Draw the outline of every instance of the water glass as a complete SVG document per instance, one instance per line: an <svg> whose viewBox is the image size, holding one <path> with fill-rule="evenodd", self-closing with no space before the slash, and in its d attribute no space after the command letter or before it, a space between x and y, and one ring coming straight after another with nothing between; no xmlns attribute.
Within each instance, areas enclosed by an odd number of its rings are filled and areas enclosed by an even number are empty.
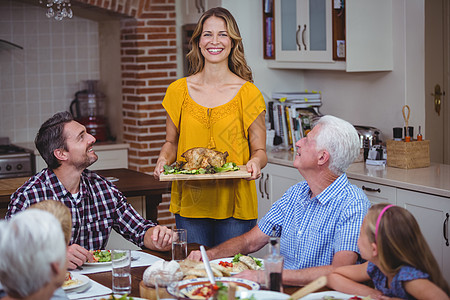
<svg viewBox="0 0 450 300"><path fill-rule="evenodd" d="M112 264L112 292L115 294L127 294L131 293L131 275L130 271L131 267L131 250L112 250L111 256Z"/></svg>
<svg viewBox="0 0 450 300"><path fill-rule="evenodd" d="M183 260L186 259L187 255L187 233L186 229L173 229L172 242L172 260L174 260L178 262Z"/></svg>

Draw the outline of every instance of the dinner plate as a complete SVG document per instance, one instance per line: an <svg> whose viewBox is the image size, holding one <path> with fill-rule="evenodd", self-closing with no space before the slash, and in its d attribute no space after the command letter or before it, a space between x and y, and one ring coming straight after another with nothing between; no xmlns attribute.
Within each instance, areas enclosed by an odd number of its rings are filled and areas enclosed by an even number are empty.
<svg viewBox="0 0 450 300"><path fill-rule="evenodd" d="M111 263L111 261L106 261L108 262L86 262L82 265L87 266L101 266L110 265ZM103 250L100 252L110 252L107 250Z"/></svg>
<svg viewBox="0 0 450 300"><path fill-rule="evenodd" d="M110 300L110 295L106 295L104 296L99 296L87 298L82 298L85 300ZM125 299L142 300L147 300L149 299L142 298L131 296L130 296ZM113 296L117 299L121 299L119 298L123 296L122 295L118 295L114 294Z"/></svg>
<svg viewBox="0 0 450 300"><path fill-rule="evenodd" d="M110 265L111 263L111 261L107 262L86 262L82 265L85 266L101 266Z"/></svg>
<svg viewBox="0 0 450 300"><path fill-rule="evenodd" d="M231 263L233 261L233 257L228 257L226 258L221 258L209 261L211 262L209 263L213 263L218 264L222 261ZM264 260L260 258L256 258L262 262L262 265L261 270L264 270ZM240 273L238 272L230 272L231 275L234 275Z"/></svg>
<svg viewBox="0 0 450 300"><path fill-rule="evenodd" d="M324 292L312 293L300 299L305 300L321 300L326 296L333 297L337 299L342 299L346 300L350 298L355 296L356 295L347 294L335 291L328 291ZM364 297L358 296L362 298ZM258 300L260 299L258 298L257 298Z"/></svg>
<svg viewBox="0 0 450 300"><path fill-rule="evenodd" d="M80 274L75 273L71 273L72 280L76 281L75 283L65 287L63 285L62 289L65 291L69 291L83 287L89 283L90 281L90 280L87 276Z"/></svg>
<svg viewBox="0 0 450 300"><path fill-rule="evenodd" d="M254 290L258 290L260 286L256 282L245 279L229 277L215 277L216 282L221 282L226 285L230 282L234 282L237 286L236 290L239 291ZM194 279L184 280L178 283L178 287L181 294L185 294L190 292L205 284L209 284L210 282L208 278L196 278ZM171 295L177 296L176 286L170 286L166 288Z"/></svg>
<svg viewBox="0 0 450 300"><path fill-rule="evenodd" d="M240 291L236 292L236 297L240 297L240 299L244 299L249 298L253 295L255 299L260 300L272 300L276 299L279 300L283 300L287 299L291 296L290 295L278 292L265 290L253 290L249 291Z"/></svg>

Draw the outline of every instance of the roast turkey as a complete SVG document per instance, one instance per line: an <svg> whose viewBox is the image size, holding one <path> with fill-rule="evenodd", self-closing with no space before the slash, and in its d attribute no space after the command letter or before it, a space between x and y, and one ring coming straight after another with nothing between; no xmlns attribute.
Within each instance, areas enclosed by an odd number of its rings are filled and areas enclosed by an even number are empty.
<svg viewBox="0 0 450 300"><path fill-rule="evenodd" d="M206 148L200 147L195 147L197 148L192 148L188 150L181 155L187 162L181 167L186 170L190 170L202 168L215 167L220 167L224 165L228 156L228 152L222 152Z"/></svg>

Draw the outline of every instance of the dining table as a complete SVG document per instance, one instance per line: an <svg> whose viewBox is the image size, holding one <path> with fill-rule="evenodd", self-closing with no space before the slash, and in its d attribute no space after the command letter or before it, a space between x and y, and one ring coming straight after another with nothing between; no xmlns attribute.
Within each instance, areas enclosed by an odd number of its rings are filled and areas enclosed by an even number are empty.
<svg viewBox="0 0 450 300"><path fill-rule="evenodd" d="M165 194L170 193L171 187L171 182L163 182L156 179L151 175L141 172L129 169L121 168L116 169L110 169L96 170L95 172L113 182L117 187L127 198L132 197L145 197L145 217L156 222L157 222L158 211L158 207L162 200L162 195ZM15 192L19 187L29 179L29 177L18 177L16 178L0 179L0 209L6 209L10 201L11 194Z"/></svg>
<svg viewBox="0 0 450 300"><path fill-rule="evenodd" d="M130 296L135 297L140 297L140 290L139 286L143 278L144 271L148 268L148 266L132 267L131 270L131 291ZM106 272L87 274L90 279L107 287L112 289L112 275L110 270ZM164 252L152 250L145 248L140 251L156 256L165 260L170 261L172 257L171 251L166 251ZM284 285L283 287L284 291L283 292L290 295L300 288L298 287ZM200 250L200 245L195 243L188 243L188 253L194 250Z"/></svg>

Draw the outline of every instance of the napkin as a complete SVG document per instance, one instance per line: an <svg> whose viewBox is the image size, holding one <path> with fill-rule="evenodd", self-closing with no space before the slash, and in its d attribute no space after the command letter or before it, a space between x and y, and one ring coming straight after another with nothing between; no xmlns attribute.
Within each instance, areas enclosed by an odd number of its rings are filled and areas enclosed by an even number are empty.
<svg viewBox="0 0 450 300"><path fill-rule="evenodd" d="M89 282L90 287L86 287L84 286L79 289L75 289L70 291L67 291L66 294L69 299L80 299L90 297L96 297L103 296L111 294L112 290L92 280L90 280L90 284Z"/></svg>
<svg viewBox="0 0 450 300"><path fill-rule="evenodd" d="M131 263L131 267L147 266L151 265L157 261L163 261L163 259L153 255L140 251L131 251L131 255L132 259ZM95 273L106 272L111 271L112 268L110 263L108 264L102 264L91 266L82 265L83 270L74 270L70 273L81 274L90 274Z"/></svg>

